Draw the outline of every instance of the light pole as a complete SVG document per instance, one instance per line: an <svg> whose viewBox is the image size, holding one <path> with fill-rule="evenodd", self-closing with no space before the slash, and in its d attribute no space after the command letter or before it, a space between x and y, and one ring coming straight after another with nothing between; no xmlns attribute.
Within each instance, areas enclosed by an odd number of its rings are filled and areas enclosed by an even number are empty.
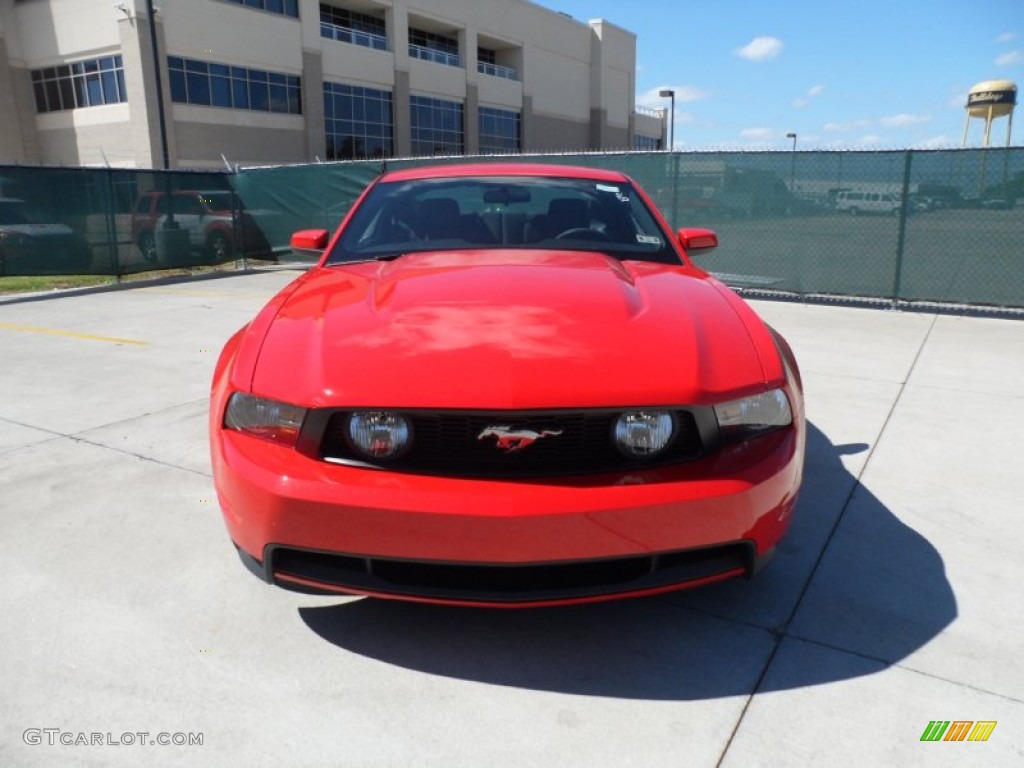
<svg viewBox="0 0 1024 768"><path fill-rule="evenodd" d="M158 119L161 142L163 169L169 170L169 154L166 121L163 102L163 92L160 65L160 57L158 49L153 0L147 0L146 5L154 71Z"/></svg>
<svg viewBox="0 0 1024 768"><path fill-rule="evenodd" d="M674 150L674 124L675 110L674 106L675 98L675 91L672 89L663 89L659 91L659 96L663 98L670 98L671 100L670 116L669 129L670 133L669 142L669 151Z"/></svg>
<svg viewBox="0 0 1024 768"><path fill-rule="evenodd" d="M786 138L792 139L791 162L791 174L790 193L793 194L795 187L795 155L797 139L797 134L794 132L790 132L786 134Z"/></svg>
<svg viewBox="0 0 1024 768"><path fill-rule="evenodd" d="M167 208L167 213L162 226L153 232L155 254L157 262L165 266L178 266L187 265L190 257L190 237L188 230L181 228L174 216L173 191L173 179L170 170L169 150L166 119L163 102L163 91L160 65L161 59L158 47L153 0L146 0L146 7L153 64L163 167L164 197Z"/></svg>

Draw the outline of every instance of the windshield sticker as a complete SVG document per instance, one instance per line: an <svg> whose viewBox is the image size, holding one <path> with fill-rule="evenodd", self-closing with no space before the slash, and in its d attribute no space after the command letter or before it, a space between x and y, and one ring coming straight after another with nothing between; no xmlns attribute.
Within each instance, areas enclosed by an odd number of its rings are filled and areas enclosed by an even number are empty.
<svg viewBox="0 0 1024 768"><path fill-rule="evenodd" d="M599 191L606 192L614 194L619 201L625 203L629 203L629 196L623 193L619 187L617 186L601 184L596 184L596 189Z"/></svg>
<svg viewBox="0 0 1024 768"><path fill-rule="evenodd" d="M636 239L638 243L661 246L662 242L660 238L656 236L647 235L641 234L637 234Z"/></svg>

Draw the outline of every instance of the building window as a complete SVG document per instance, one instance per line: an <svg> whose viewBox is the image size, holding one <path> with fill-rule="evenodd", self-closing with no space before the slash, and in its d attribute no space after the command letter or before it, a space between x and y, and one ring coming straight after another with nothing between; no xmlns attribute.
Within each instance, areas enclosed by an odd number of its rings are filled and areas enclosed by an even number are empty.
<svg viewBox="0 0 1024 768"><path fill-rule="evenodd" d="M521 151L521 117L519 112L485 107L480 107L478 111L479 140L481 154L495 154L516 153Z"/></svg>
<svg viewBox="0 0 1024 768"><path fill-rule="evenodd" d="M226 1L256 9L292 17L298 19L298 0L228 0Z"/></svg>
<svg viewBox="0 0 1024 768"><path fill-rule="evenodd" d="M126 102L127 96L125 87L122 55L115 55L31 71L31 76L37 109L41 113Z"/></svg>
<svg viewBox="0 0 1024 768"><path fill-rule="evenodd" d="M647 151L658 151L662 149L662 140L657 137L645 136L637 134L634 140L634 148L638 150Z"/></svg>
<svg viewBox="0 0 1024 768"><path fill-rule="evenodd" d="M320 8L320 32L322 37L339 41L363 46L379 50L389 50L385 24L383 19L321 3Z"/></svg>
<svg viewBox="0 0 1024 768"><path fill-rule="evenodd" d="M326 143L326 155L328 160L358 159L387 157L393 155L393 126L392 93L370 88L323 82Z"/></svg>
<svg viewBox="0 0 1024 768"><path fill-rule="evenodd" d="M463 124L464 104L426 97L410 96L412 145L413 155L460 154L464 153L464 135Z"/></svg>
<svg viewBox="0 0 1024 768"><path fill-rule="evenodd" d="M218 107L292 114L302 114L301 95L301 79L297 76L169 56L168 63L171 98L173 102Z"/></svg>
<svg viewBox="0 0 1024 768"><path fill-rule="evenodd" d="M495 50L482 47L478 47L477 65L477 69L479 73L501 78L518 81L519 77L518 70L514 67L499 65L496 60L497 54Z"/></svg>
<svg viewBox="0 0 1024 768"><path fill-rule="evenodd" d="M408 31L409 35L409 53L411 57L457 67L461 66L457 39L410 27Z"/></svg>

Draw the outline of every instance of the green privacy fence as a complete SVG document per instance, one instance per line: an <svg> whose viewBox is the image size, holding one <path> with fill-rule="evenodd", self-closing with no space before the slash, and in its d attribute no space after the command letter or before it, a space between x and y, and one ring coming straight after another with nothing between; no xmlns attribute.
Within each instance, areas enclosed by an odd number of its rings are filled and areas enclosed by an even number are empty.
<svg viewBox="0 0 1024 768"><path fill-rule="evenodd" d="M239 213L239 202L225 173L170 173L122 169L42 168L0 165L0 276L52 274L102 274L119 275L171 266L183 266L229 260L242 251L270 252L255 226L242 231L243 215Z"/></svg>
<svg viewBox="0 0 1024 768"><path fill-rule="evenodd" d="M620 169L635 178L650 194L673 226L708 226L719 232L720 248L695 260L733 286L806 295L819 294L903 301L933 301L1024 308L1024 148L980 150L861 152L752 152L565 155L518 159ZM389 162L390 169L423 161Z"/></svg>
<svg viewBox="0 0 1024 768"><path fill-rule="evenodd" d="M735 286L804 295L819 294L901 301L931 301L1024 308L1024 147L1001 149L870 152L737 152L578 154L473 158L474 162L538 162L618 169L628 173L648 191L674 227L703 225L718 230L721 246L697 261ZM294 260L287 243L298 228L335 228L361 191L383 168L379 160L207 173L0 167L0 275L104 273L117 275L171 266L192 266L244 260ZM386 161L388 169L466 160L460 157Z"/></svg>

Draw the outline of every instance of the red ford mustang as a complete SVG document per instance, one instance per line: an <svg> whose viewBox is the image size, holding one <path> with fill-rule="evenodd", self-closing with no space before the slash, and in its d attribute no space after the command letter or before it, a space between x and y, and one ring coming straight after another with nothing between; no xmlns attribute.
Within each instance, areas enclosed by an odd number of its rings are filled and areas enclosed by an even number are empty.
<svg viewBox="0 0 1024 768"><path fill-rule="evenodd" d="M319 264L282 290L250 323L228 341L217 364L212 390L210 433L215 484L229 533L244 563L265 581L301 591L357 594L428 602L496 606L554 605L651 594L755 573L769 561L788 526L801 481L805 438L804 409L799 372L789 346L734 293L691 263L687 253L718 245L711 230L683 229L674 235L645 193L621 172L558 166L495 164L424 168L387 173L369 186L331 239L324 229L295 233L292 247L324 250Z"/></svg>

